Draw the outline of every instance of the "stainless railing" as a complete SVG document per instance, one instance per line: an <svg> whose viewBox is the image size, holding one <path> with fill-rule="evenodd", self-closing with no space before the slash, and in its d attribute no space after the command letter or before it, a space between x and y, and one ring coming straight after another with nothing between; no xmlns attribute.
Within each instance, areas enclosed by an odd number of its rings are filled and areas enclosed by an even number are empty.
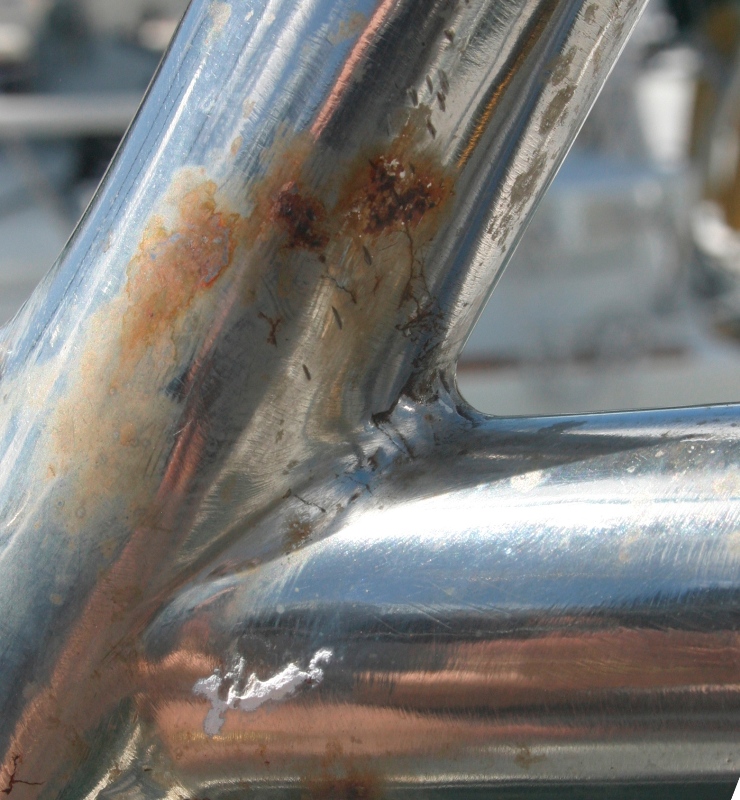
<svg viewBox="0 0 740 800"><path fill-rule="evenodd" d="M52 273L3 336L0 585L0 708L4 793L29 797L226 798L251 792L356 798L420 791L651 780L729 780L738 770L740 532L738 526L738 411L735 407L545 419L486 419L465 405L454 388L454 360L525 224L575 135L641 9L637 0L381 0L255 0L249 3L195 0L103 186Z"/></svg>

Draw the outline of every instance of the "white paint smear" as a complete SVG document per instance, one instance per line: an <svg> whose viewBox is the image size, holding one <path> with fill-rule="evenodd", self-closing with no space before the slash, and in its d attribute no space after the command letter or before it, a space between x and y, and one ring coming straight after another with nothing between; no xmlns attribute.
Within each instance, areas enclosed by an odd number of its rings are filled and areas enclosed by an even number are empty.
<svg viewBox="0 0 740 800"><path fill-rule="evenodd" d="M220 669L216 669L211 676L198 680L193 687L193 693L208 698L212 704L204 722L204 731L209 736L214 736L219 733L224 723L224 714L228 710L254 711L268 701L280 701L294 694L301 686L308 685L314 687L323 681L324 671L320 665L330 663L334 653L328 649L320 649L312 658L306 670L300 669L297 664L291 663L273 677L262 682L253 672L244 685L246 666L245 660L241 657L232 668L222 676ZM225 699L221 699L222 689L227 684L229 688ZM244 689L241 694L238 687L243 685Z"/></svg>

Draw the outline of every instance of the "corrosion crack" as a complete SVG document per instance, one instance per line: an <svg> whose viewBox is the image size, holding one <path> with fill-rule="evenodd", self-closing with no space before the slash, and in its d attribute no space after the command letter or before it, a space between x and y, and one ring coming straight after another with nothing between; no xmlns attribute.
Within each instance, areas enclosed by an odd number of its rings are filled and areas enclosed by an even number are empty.
<svg viewBox="0 0 740 800"><path fill-rule="evenodd" d="M347 294L350 298L353 304L357 305L357 298L356 294L354 290L348 288L339 282L339 280L333 276L327 273L325 273L321 276L334 284L337 289Z"/></svg>
<svg viewBox="0 0 740 800"><path fill-rule="evenodd" d="M391 418L392 410L389 411L381 412L372 415L371 420L372 424L385 435L394 446L406 454L411 459L416 457L408 441L392 421ZM386 426L394 432L402 444L400 445L386 429Z"/></svg>
<svg viewBox="0 0 740 800"><path fill-rule="evenodd" d="M8 783L7 787L1 790L1 794L10 795L15 785L38 786L44 785L44 782L36 782L23 780L16 777L19 765L22 761L22 758L20 754L15 754L12 759L12 771L5 767L8 779Z"/></svg>
<svg viewBox="0 0 740 800"><path fill-rule="evenodd" d="M284 496L284 500L290 497L295 497L298 501L304 504L305 506L314 508L325 514L326 513L326 509L318 504L308 500L294 492L292 489L289 489Z"/></svg>
<svg viewBox="0 0 740 800"><path fill-rule="evenodd" d="M272 318L260 311L258 313L258 317L266 321L270 327L270 330L267 339L267 343L272 345L277 346L277 332L283 321L282 317Z"/></svg>

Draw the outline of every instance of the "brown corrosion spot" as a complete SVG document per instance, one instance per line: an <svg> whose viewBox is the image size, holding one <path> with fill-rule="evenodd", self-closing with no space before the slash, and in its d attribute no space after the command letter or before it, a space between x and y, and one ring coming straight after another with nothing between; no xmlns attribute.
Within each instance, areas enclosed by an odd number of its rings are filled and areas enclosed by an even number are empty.
<svg viewBox="0 0 740 800"><path fill-rule="evenodd" d="M271 761L268 757L267 743L263 742L258 745L257 750L257 756L261 762L262 761L265 766L269 768L271 764Z"/></svg>
<svg viewBox="0 0 740 800"><path fill-rule="evenodd" d="M296 183L292 181L283 185L279 191L272 207L272 219L280 224L288 236L288 244L289 248L316 250L322 249L328 244L329 236L325 228L326 212L322 202L317 198L307 193L300 191Z"/></svg>
<svg viewBox="0 0 740 800"><path fill-rule="evenodd" d="M598 10L598 3L591 3L585 10L584 15L584 21L590 24L594 22L595 20L596 11Z"/></svg>
<svg viewBox="0 0 740 800"><path fill-rule="evenodd" d="M564 114L568 104L572 98L575 92L575 86L566 86L558 91L549 104L542 118L540 129L540 133L545 134L549 132L561 119Z"/></svg>
<svg viewBox="0 0 740 800"><path fill-rule="evenodd" d="M526 171L518 175L513 184L510 195L511 204L512 208L517 209L530 199L541 178L541 176L546 164L546 157L544 153L540 153L535 158Z"/></svg>
<svg viewBox="0 0 740 800"><path fill-rule="evenodd" d="M301 782L303 800L379 800L383 795L382 782L378 774L367 768L360 768L351 757L345 757L342 746L338 741L331 740L327 743L325 756L320 760L320 770L317 775L304 778Z"/></svg>
<svg viewBox="0 0 740 800"><path fill-rule="evenodd" d="M297 518L293 518L288 524L283 543L283 549L285 553L291 553L303 547L310 538L312 531L311 523L307 520Z"/></svg>
<svg viewBox="0 0 740 800"><path fill-rule="evenodd" d="M154 218L147 227L137 253L128 267L129 280L127 290L129 305L124 317L122 344L124 355L139 355L161 337L170 335L175 320L192 302L198 294L212 285L229 266L237 243L236 229L240 219L239 215L219 210L215 199L216 185L210 180L184 194L179 205L179 219L173 229L168 229L160 218Z"/></svg>
<svg viewBox="0 0 740 800"><path fill-rule="evenodd" d="M119 434L119 445L126 447L135 447L138 443L136 427L131 423L126 423L121 426Z"/></svg>
<svg viewBox="0 0 740 800"><path fill-rule="evenodd" d="M577 51L576 46L571 46L566 53L559 57L555 62L553 66L551 79L552 85L558 85L567 77Z"/></svg>
<svg viewBox="0 0 740 800"><path fill-rule="evenodd" d="M370 160L366 176L348 215L351 222L356 223L363 234L376 235L392 230L401 230L416 227L428 211L441 204L447 194L445 184L429 171L401 158L382 156Z"/></svg>
<svg viewBox="0 0 740 800"><path fill-rule="evenodd" d="M351 768L344 777L328 774L316 778L304 780L302 796L305 800L379 800L382 796L381 783L373 772L359 771Z"/></svg>
<svg viewBox="0 0 740 800"><path fill-rule="evenodd" d="M517 765L526 770L536 764L546 760L545 755L533 755L530 748L524 744L517 745L517 751L514 760Z"/></svg>

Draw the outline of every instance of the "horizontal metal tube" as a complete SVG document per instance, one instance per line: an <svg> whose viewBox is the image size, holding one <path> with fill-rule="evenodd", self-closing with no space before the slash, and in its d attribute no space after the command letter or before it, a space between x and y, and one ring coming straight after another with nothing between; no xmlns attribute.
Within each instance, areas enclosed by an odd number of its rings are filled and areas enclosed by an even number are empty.
<svg viewBox="0 0 740 800"><path fill-rule="evenodd" d="M285 555L266 564L242 541L176 599L147 632L151 656L140 663L152 684L149 697L167 690L166 701L151 707L146 719L177 769L197 785L291 786L317 792L333 783L380 795L414 786L462 788L507 783L728 779L738 772L739 670L738 504L736 412L734 408L477 423L450 436L449 419L429 419L425 438L399 420L399 428L417 450L387 483L382 465L367 470L362 496L343 527L310 547L311 525L281 512L264 521L265 530L283 530ZM255 708L219 704L218 695L198 690L198 681L214 676L222 689L236 679L238 697L252 671L267 682L292 663L305 668L314 653L329 652L318 684ZM318 505L329 498L306 490L303 498ZM224 674L242 658L241 680ZM432 443L441 430L449 436L443 446ZM408 409L407 424L418 417L419 409Z"/></svg>

